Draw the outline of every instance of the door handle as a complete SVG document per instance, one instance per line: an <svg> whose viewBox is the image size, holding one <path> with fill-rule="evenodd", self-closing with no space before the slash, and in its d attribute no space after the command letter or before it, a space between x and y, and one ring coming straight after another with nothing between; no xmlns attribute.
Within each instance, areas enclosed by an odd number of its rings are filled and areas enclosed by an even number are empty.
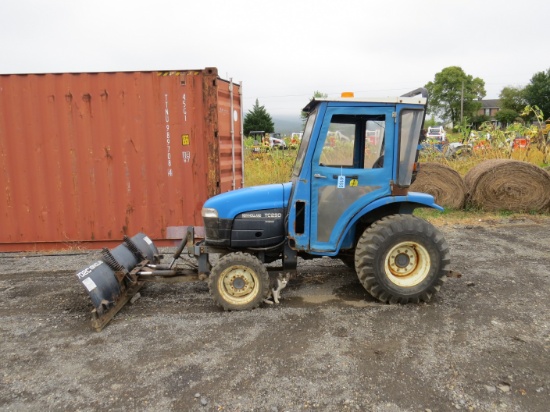
<svg viewBox="0 0 550 412"><path fill-rule="evenodd" d="M313 177L318 178L325 178L327 177L318 173L317 173L313 175L315 176Z"/></svg>

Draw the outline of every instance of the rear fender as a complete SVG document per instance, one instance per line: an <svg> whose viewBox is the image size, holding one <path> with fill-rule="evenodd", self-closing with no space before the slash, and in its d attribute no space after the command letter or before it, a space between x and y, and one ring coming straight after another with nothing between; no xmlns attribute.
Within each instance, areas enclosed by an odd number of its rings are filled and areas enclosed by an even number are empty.
<svg viewBox="0 0 550 412"><path fill-rule="evenodd" d="M332 256L337 255L342 247L346 248L353 247L353 243L355 236L354 228L359 220L363 217L377 210L386 208L388 205L399 206L399 213L410 214L417 208L422 207L432 208L441 211L445 209L436 203L433 196L424 193L410 192L405 196L394 196L379 199L369 204L359 211L348 223L344 229L338 241L336 253L329 255Z"/></svg>

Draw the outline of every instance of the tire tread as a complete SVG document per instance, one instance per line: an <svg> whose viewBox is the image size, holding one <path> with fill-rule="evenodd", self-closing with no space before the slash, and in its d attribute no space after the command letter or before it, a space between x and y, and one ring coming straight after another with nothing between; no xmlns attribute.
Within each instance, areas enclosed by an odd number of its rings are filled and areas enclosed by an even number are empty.
<svg viewBox="0 0 550 412"><path fill-rule="evenodd" d="M251 310L257 308L263 301L268 296L270 283L268 272L262 262L257 258L251 254L240 252L235 252L227 254L220 258L212 270L211 274L208 279L208 284L209 292L216 304L226 311L235 310ZM217 290L217 285L218 277L217 272L220 267L226 267L236 263L247 266L253 269L261 279L261 289L257 298L241 307L237 307L223 299Z"/></svg>
<svg viewBox="0 0 550 412"><path fill-rule="evenodd" d="M444 237L436 228L424 220L411 215L402 215L398 214L384 217L367 228L360 238L356 247L355 264L358 277L367 292L380 301L388 303L414 303L430 301L439 290L446 279L446 276L450 269L450 255L448 246ZM401 233L420 233L430 238L440 255L439 268L437 273L426 289L409 296L403 294L399 295L388 289L381 283L377 277L375 269L375 262L380 245L389 237Z"/></svg>

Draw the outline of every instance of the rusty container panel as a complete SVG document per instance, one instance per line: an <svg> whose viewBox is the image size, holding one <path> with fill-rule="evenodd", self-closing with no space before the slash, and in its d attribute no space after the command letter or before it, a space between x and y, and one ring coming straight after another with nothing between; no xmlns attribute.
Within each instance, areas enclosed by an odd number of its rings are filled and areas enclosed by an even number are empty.
<svg viewBox="0 0 550 412"><path fill-rule="evenodd" d="M74 247L98 248L117 245L123 236L143 232L162 245L173 244L174 240L182 237L186 226L202 226L201 207L208 197L242 186L241 101L240 86L219 78L215 67L202 70L186 70L174 72L139 72L0 75L0 251L35 250Z"/></svg>

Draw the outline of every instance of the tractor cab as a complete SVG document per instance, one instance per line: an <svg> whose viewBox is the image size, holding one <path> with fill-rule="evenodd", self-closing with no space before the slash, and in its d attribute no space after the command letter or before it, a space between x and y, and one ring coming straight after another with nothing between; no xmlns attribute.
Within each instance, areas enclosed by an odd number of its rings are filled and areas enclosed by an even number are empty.
<svg viewBox="0 0 550 412"><path fill-rule="evenodd" d="M338 253L340 247L350 247L354 237L354 222L370 212L382 208L377 213L377 218L388 211L398 212L406 205L417 203L434 207L433 199L425 195L409 195L408 191L416 166L418 143L426 108L426 96L370 100L344 98L337 100L312 100L304 110L310 112L292 175L293 190L289 206L289 220L288 233L293 248L331 255Z"/></svg>

